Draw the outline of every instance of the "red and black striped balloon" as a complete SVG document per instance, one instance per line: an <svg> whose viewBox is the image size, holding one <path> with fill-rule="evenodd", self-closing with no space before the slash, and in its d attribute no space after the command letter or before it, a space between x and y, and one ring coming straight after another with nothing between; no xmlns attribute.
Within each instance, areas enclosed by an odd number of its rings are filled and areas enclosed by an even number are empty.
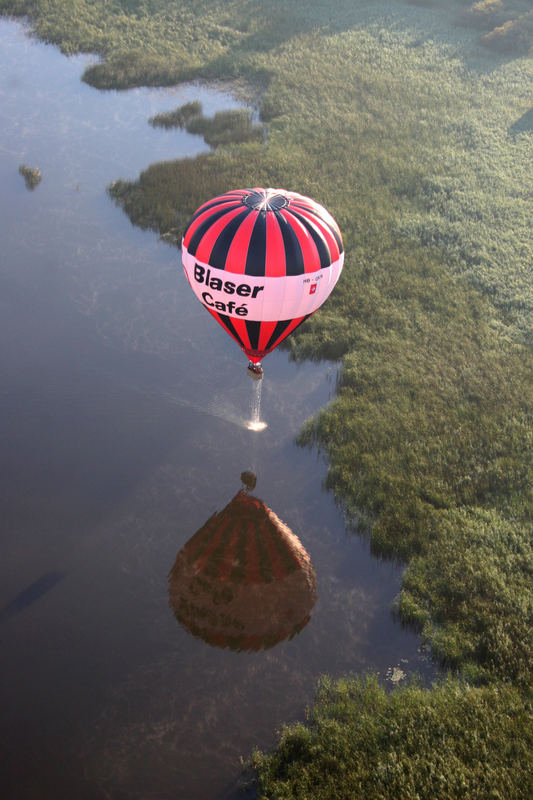
<svg viewBox="0 0 533 800"><path fill-rule="evenodd" d="M326 300L339 278L343 263L343 243L338 225L326 209L308 197L280 189L253 188L231 191L208 201L197 210L187 226L182 243L182 259L187 278L197 297L221 325L238 343L250 360L257 362L274 348Z"/></svg>

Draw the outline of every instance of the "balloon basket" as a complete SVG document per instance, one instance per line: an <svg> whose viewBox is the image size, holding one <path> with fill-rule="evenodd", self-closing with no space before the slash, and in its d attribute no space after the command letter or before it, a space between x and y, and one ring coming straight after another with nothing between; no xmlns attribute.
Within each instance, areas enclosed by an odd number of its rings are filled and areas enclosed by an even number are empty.
<svg viewBox="0 0 533 800"><path fill-rule="evenodd" d="M247 368L247 374L254 380L261 380L263 377L264 371L260 363L256 364L250 361Z"/></svg>

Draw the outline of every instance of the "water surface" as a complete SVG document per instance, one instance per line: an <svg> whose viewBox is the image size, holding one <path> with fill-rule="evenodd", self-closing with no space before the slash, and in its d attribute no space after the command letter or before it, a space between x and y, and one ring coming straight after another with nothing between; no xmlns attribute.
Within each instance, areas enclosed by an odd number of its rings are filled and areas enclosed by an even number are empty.
<svg viewBox="0 0 533 800"><path fill-rule="evenodd" d="M117 178L133 178L153 161L193 155L206 148L200 137L149 127L147 118L198 97L206 114L238 104L231 96L194 85L171 90L96 91L79 81L88 57L65 58L55 49L28 39L18 22L0 21L0 337L1 528L0 541L1 723L8 796L13 799L62 797L210 799L232 795L240 758L256 746L269 747L281 723L302 717L321 673L429 669L415 636L397 625L389 611L401 579L398 567L370 558L367 540L347 532L342 515L322 488L326 466L314 451L297 449L293 441L304 420L334 396L336 364L291 364L284 353L271 354L265 362L260 418L268 426L258 433L246 425L258 419L256 389L246 374L246 358L202 309L188 288L176 250L134 227L106 195L106 186ZM243 649L190 632L169 606L168 577L179 553L215 513L224 510L240 490L243 470L255 474L258 483L251 492L287 525L313 566L318 596L301 631L270 646ZM29 192L17 170L21 163L41 168L43 180Z"/></svg>

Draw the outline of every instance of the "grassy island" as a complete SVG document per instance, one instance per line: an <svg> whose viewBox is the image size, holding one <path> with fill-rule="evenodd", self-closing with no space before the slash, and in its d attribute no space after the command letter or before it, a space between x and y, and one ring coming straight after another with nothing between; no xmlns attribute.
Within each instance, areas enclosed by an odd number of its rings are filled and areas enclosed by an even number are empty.
<svg viewBox="0 0 533 800"><path fill-rule="evenodd" d="M212 118L203 116L201 104L193 101L185 104L172 111L159 114L149 119L149 123L154 127L170 128L174 127L183 128L190 133L202 135L206 143L213 148L226 144L239 143L249 141L261 141L264 136L263 126L253 122L251 111L244 109L235 109L216 112Z"/></svg>
<svg viewBox="0 0 533 800"><path fill-rule="evenodd" d="M19 174L24 178L26 187L30 191L36 188L42 179L42 174L39 168L35 167L31 167L27 165L21 164L19 167Z"/></svg>
<svg viewBox="0 0 533 800"><path fill-rule="evenodd" d="M532 795L531 779L520 765L531 759L532 723L530 692L532 683L533 327L532 155L533 13L527 0L387 0L254 0L114 0L0 0L0 12L30 15L36 34L70 52L98 52L103 60L88 68L83 79L98 87L169 84L190 79L229 81L256 104L264 129L239 138L237 123L209 155L148 167L135 182L115 181L109 191L136 224L177 240L192 211L208 197L239 186L282 186L314 197L334 214L343 232L346 256L344 275L329 302L289 341L293 358L343 360L337 398L302 430L299 443L320 448L329 461L327 484L359 529L366 527L375 554L403 561L406 567L396 611L405 623L415 626L454 679L429 691L411 686L386 695L372 683L325 682L307 724L285 729L274 754L253 756L260 798L525 798ZM200 113L184 114L174 124L209 126Z"/></svg>

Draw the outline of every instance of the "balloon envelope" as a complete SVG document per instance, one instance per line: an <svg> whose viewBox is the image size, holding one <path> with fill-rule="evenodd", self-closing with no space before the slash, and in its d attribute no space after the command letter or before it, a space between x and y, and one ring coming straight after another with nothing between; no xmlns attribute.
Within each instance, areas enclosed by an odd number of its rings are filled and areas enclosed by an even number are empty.
<svg viewBox="0 0 533 800"><path fill-rule="evenodd" d="M188 280L196 296L219 323L237 342L251 361L256 364L323 304L336 284L342 270L344 254L341 234L336 222L326 209L308 197L281 189L254 188L235 190L214 198L201 206L189 222L182 240L182 262Z"/></svg>
<svg viewBox="0 0 533 800"><path fill-rule="evenodd" d="M266 649L298 633L310 621L310 612L317 599L316 576L309 556L299 540L279 518L258 499L241 490L222 511L213 515L182 548L169 575L169 603L178 621L192 634L213 645L244 651Z"/></svg>

